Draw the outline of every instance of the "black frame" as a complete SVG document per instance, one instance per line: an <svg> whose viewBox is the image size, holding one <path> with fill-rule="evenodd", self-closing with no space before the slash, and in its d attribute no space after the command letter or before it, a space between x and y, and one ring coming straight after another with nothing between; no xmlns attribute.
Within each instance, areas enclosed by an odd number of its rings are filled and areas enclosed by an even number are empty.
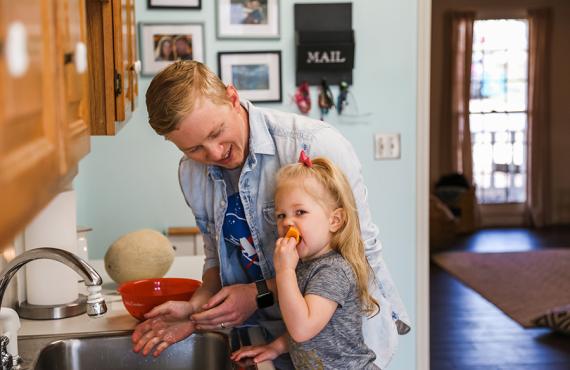
<svg viewBox="0 0 570 370"><path fill-rule="evenodd" d="M202 0L198 0L198 5L196 6L172 6L156 5L152 5L153 0L147 0L147 8L150 9L185 9L200 10L202 5Z"/></svg>
<svg viewBox="0 0 570 370"><path fill-rule="evenodd" d="M234 55L271 54L276 54L278 58L278 67L277 65L278 73L278 99L273 99L270 98L266 99L249 99L245 96L244 98L256 103L277 103L282 102L282 91L283 87L282 76L282 61L281 50L262 50L260 51L222 51L218 52L218 75L222 80L222 59L224 55ZM240 93L240 98L242 95ZM240 92L238 89L238 93Z"/></svg>

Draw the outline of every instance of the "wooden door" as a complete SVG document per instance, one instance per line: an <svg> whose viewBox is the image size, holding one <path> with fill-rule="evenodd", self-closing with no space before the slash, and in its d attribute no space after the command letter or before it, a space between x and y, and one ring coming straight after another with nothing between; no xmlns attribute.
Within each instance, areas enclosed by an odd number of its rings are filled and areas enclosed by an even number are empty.
<svg viewBox="0 0 570 370"><path fill-rule="evenodd" d="M59 72L58 76L61 83L57 86L59 101L58 120L62 127L62 135L64 150L65 164L62 168L63 181L67 181L77 173L77 167L79 160L89 152L90 146L89 111L86 34L85 25L85 0L56 0L56 30L57 50L56 61Z"/></svg>
<svg viewBox="0 0 570 370"><path fill-rule="evenodd" d="M53 9L51 0L0 0L0 41L1 47L0 69L0 248L9 242L17 230L21 230L33 217L58 191L61 145L55 116L56 98L53 92L54 80L56 75L55 60Z"/></svg>
<svg viewBox="0 0 570 370"><path fill-rule="evenodd" d="M136 44L134 12L135 0L108 0L104 1L86 0L87 24L87 37L89 61L89 86L91 107L90 112L91 135L115 135L125 125L136 105L136 98L138 94L138 78L135 74Z"/></svg>
<svg viewBox="0 0 570 370"><path fill-rule="evenodd" d="M127 36L128 40L129 58L129 90L127 96L127 100L130 102L131 108L130 108L133 113L137 106L138 90L138 75L140 72L140 62L138 61L137 50L136 24L135 17L135 7L134 0L127 0L127 20L128 34Z"/></svg>
<svg viewBox="0 0 570 370"><path fill-rule="evenodd" d="M132 111L132 105L128 98L130 80L129 75L129 28L127 23L128 15L128 8L127 4L129 0L113 0L113 29L115 79L115 117L116 121L125 121L130 118Z"/></svg>

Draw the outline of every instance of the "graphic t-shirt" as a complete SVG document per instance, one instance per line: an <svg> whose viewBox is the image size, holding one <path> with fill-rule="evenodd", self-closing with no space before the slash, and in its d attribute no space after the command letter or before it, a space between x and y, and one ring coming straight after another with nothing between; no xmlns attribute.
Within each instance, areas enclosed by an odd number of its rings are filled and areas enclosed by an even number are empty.
<svg viewBox="0 0 570 370"><path fill-rule="evenodd" d="M233 256L237 254L237 259L244 270L250 282L263 279L263 277L259 263L258 256L255 249L250 229L245 216L245 212L239 194L237 185L240 172L235 171L224 171L224 177L226 181L226 190L228 194L228 203L222 228L223 235L228 252L228 255Z"/></svg>

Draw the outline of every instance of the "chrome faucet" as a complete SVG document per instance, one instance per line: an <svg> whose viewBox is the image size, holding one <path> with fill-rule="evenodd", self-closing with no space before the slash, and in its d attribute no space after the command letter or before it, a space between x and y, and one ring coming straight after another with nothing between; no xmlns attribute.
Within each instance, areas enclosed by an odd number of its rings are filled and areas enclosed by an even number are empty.
<svg viewBox="0 0 570 370"><path fill-rule="evenodd" d="M37 248L25 252L19 255L9 262L5 268L0 274L0 308L5 291L11 279L22 266L31 261L39 259L48 259L60 262L66 265L76 272L83 278L88 290L87 304L87 315L94 317L100 316L107 312L106 304L101 293L102 278L92 267L79 257L67 251L54 248ZM7 348L9 341L8 337L2 335L0 338L0 370L9 370L17 368L21 360L19 356L8 353Z"/></svg>
<svg viewBox="0 0 570 370"><path fill-rule="evenodd" d="M95 317L105 314L107 310L105 302L101 293L102 278L92 267L83 260L74 254L64 250L53 248L35 248L27 251L15 257L5 268L0 274L0 307L2 302L5 291L11 279L22 266L31 261L39 259L48 259L57 261L66 265L75 271L83 278L88 290L87 305L87 315Z"/></svg>

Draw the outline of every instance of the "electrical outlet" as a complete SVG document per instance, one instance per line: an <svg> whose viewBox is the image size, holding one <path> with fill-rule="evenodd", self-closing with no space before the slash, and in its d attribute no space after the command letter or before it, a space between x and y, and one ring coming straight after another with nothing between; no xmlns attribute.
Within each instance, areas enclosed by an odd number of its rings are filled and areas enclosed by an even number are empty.
<svg viewBox="0 0 570 370"><path fill-rule="evenodd" d="M376 160L391 159L400 159L400 133L390 133L388 134L375 134L374 139L374 146L375 158Z"/></svg>

